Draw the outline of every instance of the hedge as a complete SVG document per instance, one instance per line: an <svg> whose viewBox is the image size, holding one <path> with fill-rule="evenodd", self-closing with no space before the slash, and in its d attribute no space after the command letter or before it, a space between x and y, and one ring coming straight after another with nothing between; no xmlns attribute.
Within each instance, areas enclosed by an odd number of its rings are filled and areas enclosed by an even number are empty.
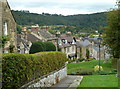
<svg viewBox="0 0 120 89"><path fill-rule="evenodd" d="M33 42L32 45L30 49L30 54L37 53L37 52L50 51L56 51L56 49L55 45L51 42L47 42L35 41L37 42Z"/></svg>
<svg viewBox="0 0 120 89"><path fill-rule="evenodd" d="M23 85L27 83L32 80L36 79L44 75L49 74L49 73L58 69L59 69L65 65L65 62L69 59L67 59L65 54L60 52L41 52L43 53L29 54L19 54L15 53L3 54L2 69L3 76L2 81L3 89L9 89L7 88L17 89L21 87Z"/></svg>

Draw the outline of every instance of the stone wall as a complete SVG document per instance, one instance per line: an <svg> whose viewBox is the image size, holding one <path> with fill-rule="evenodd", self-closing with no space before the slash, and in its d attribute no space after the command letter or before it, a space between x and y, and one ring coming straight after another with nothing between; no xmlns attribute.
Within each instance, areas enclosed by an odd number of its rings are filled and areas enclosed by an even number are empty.
<svg viewBox="0 0 120 89"><path fill-rule="evenodd" d="M14 48L14 52L17 52L17 41L16 37L17 39L16 30L16 23L12 13L9 5L7 1L8 0L0 0L1 5L0 6L0 14L1 12L0 18L2 18L2 21L0 21L0 27L2 27L1 31L2 30L3 31L2 34L5 35L9 35L10 40L5 44L4 50L6 50L6 52L9 52L9 48L10 44L16 46ZM7 25L7 34L4 34L4 26L5 22Z"/></svg>
<svg viewBox="0 0 120 89"><path fill-rule="evenodd" d="M40 78L32 81L27 84L26 84L21 87L21 89L24 88L26 89L38 87L50 87L55 84L58 83L58 82L66 77L67 77L67 67L65 67L61 69L53 72L47 75L43 76Z"/></svg>

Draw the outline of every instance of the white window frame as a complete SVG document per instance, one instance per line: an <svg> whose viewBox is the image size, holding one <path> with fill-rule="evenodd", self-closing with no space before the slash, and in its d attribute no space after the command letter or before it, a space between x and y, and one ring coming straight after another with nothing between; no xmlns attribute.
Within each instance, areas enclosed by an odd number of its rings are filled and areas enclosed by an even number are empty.
<svg viewBox="0 0 120 89"><path fill-rule="evenodd" d="M4 22L4 26L3 29L4 35L8 35L8 26L7 22Z"/></svg>

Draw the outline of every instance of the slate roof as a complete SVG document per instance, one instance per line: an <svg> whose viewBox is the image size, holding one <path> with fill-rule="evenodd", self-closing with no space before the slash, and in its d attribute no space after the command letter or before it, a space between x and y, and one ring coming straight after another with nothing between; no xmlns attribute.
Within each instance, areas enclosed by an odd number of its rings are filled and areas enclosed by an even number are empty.
<svg viewBox="0 0 120 89"><path fill-rule="evenodd" d="M73 37L72 36L68 36L64 34L60 36L60 39L66 39L68 43L69 42L73 42Z"/></svg>
<svg viewBox="0 0 120 89"><path fill-rule="evenodd" d="M99 51L99 47L95 46L93 46L93 49L97 51L98 53ZM100 51L103 51L104 49L104 47L102 47L101 46Z"/></svg>
<svg viewBox="0 0 120 89"><path fill-rule="evenodd" d="M59 49L60 48L70 47L71 45L67 43L67 44L62 43L62 45L59 45Z"/></svg>
<svg viewBox="0 0 120 89"><path fill-rule="evenodd" d="M56 39L56 37L47 31L45 30L39 30L39 34L43 37L48 40Z"/></svg>
<svg viewBox="0 0 120 89"><path fill-rule="evenodd" d="M33 42L38 41L42 41L36 37L35 36L31 34L27 34L27 40Z"/></svg>
<svg viewBox="0 0 120 89"><path fill-rule="evenodd" d="M99 41L98 39L100 38L96 37L95 38L91 38L87 39L91 42L93 41L96 45L97 43L98 45ZM101 36L100 39L102 39Z"/></svg>
<svg viewBox="0 0 120 89"><path fill-rule="evenodd" d="M76 42L77 47L81 46L82 47L86 47L92 44L87 40L81 40Z"/></svg>

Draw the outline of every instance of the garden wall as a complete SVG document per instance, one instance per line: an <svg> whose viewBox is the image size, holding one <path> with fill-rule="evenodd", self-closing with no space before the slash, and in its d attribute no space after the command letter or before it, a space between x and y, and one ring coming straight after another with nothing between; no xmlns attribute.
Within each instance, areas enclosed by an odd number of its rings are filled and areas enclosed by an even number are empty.
<svg viewBox="0 0 120 89"><path fill-rule="evenodd" d="M28 89L37 87L41 88L39 87L50 87L55 84L59 82L60 80L64 79L67 75L67 67L64 67L59 70L55 70L57 71L52 72L49 74L41 77L35 80L33 80L33 81L26 84L21 87L21 89L24 88L24 89Z"/></svg>

